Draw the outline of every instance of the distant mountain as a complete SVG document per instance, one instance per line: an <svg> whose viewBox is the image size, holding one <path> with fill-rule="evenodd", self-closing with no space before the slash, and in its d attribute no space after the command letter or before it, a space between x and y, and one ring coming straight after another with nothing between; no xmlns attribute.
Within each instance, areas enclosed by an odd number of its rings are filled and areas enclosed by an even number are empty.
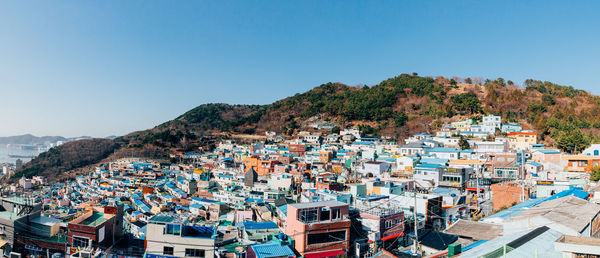
<svg viewBox="0 0 600 258"><path fill-rule="evenodd" d="M99 146L83 145L77 141L69 142L27 163L15 176L39 174L55 178L55 173L88 166L100 160L131 156L165 158L170 151L193 151L200 147L211 148L218 140L236 134L261 134L268 130L288 135L307 129L308 121L336 122L341 128L358 127L367 134L403 139L414 133L426 131L432 132L449 122L470 118L480 120L482 115L489 114L502 115L504 123L521 123L524 129L537 130L543 143L569 152L582 149L592 142L600 142L600 97L573 88L548 82L528 79L521 88L501 78L484 81L478 78L466 78L422 77L415 74L403 74L383 81L377 85L356 87L337 83L326 83L305 92L265 105L203 104L174 119L148 130L140 131L112 139L103 139ZM71 153L91 153L94 158L77 155L63 155L67 150ZM54 169L58 163L62 170ZM99 140L90 138L90 142Z"/></svg>
<svg viewBox="0 0 600 258"><path fill-rule="evenodd" d="M64 137L58 136L46 136L38 137L30 134L26 134L24 135L4 137L0 137L0 144L29 144L33 145L38 144L42 144L47 142L54 143L52 142L63 141L67 141L68 139Z"/></svg>

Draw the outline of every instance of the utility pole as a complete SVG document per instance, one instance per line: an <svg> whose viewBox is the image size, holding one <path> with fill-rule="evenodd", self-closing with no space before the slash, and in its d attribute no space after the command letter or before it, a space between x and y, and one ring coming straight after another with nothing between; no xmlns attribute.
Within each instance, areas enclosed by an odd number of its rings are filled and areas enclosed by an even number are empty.
<svg viewBox="0 0 600 258"><path fill-rule="evenodd" d="M476 188L477 198L479 199L480 192L479 187L479 174L482 169L481 165L480 167L475 170L476 172L476 186L477 190Z"/></svg>
<svg viewBox="0 0 600 258"><path fill-rule="evenodd" d="M525 160L524 162L525 157L524 156L525 154L523 150L521 153L520 171L521 177L522 177L521 182L521 202L524 202L525 200L525 194L524 187L525 181L524 164Z"/></svg>
<svg viewBox="0 0 600 258"><path fill-rule="evenodd" d="M416 183L415 181L414 190L414 208L413 212L414 220L414 230L415 234L414 245L415 254L417 254L419 251L418 238L418 231L417 212L417 194Z"/></svg>

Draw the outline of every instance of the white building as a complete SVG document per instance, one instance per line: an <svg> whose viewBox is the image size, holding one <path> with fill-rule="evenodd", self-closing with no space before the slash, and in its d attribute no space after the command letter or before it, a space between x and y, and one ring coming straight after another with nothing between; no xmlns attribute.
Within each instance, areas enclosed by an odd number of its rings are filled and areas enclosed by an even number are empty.
<svg viewBox="0 0 600 258"><path fill-rule="evenodd" d="M350 135L351 135L355 138L360 138L360 130L356 128L347 128L343 130L340 133L341 136Z"/></svg>
<svg viewBox="0 0 600 258"><path fill-rule="evenodd" d="M473 143L473 147L477 153L503 153L508 151L508 143L505 141L493 141L495 142L487 141L477 141Z"/></svg>
<svg viewBox="0 0 600 258"><path fill-rule="evenodd" d="M183 215L179 214L161 213L150 218L147 225L146 234L147 248L146 253L166 256L187 257L206 257L210 258L214 257L215 249L215 240L216 228L204 226L188 225L189 218Z"/></svg>
<svg viewBox="0 0 600 258"><path fill-rule="evenodd" d="M293 177L291 175L287 174L273 174L268 180L268 186L272 189L277 189L285 191L289 190L291 186L293 181Z"/></svg>
<svg viewBox="0 0 600 258"><path fill-rule="evenodd" d="M390 170L390 164L386 162L374 161L364 162L359 168L358 171L365 176L369 176L371 175L374 177L381 177L382 173Z"/></svg>
<svg viewBox="0 0 600 258"><path fill-rule="evenodd" d="M481 130L485 132L487 132L491 134L495 134L496 129L500 129L501 127L501 118L502 117L493 115L483 116L482 121Z"/></svg>
<svg viewBox="0 0 600 258"><path fill-rule="evenodd" d="M459 142L460 137L434 137L433 140L434 141L441 143L443 146L448 147L457 147Z"/></svg>
<svg viewBox="0 0 600 258"><path fill-rule="evenodd" d="M595 156L600 156L600 144L592 144L582 152L582 155Z"/></svg>

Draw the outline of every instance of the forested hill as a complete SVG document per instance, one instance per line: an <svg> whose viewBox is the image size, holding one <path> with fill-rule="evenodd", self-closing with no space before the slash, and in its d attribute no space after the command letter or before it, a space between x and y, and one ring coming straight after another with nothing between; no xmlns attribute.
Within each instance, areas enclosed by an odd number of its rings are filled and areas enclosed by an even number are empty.
<svg viewBox="0 0 600 258"><path fill-rule="evenodd" d="M203 104L172 120L148 130L136 132L110 140L110 144L97 145L93 159L86 159L80 155L64 155L64 150L82 148L77 141L66 143L63 148L53 150L35 159L18 171L15 176L41 174L53 178L55 174L93 164L99 160L133 155L159 158L166 157L168 152L175 150L189 151L201 146L209 148L218 140L230 134L262 134L266 131L273 131L286 135L292 135L300 130L316 117L321 117L320 121L337 122L342 128L356 126L369 134L388 136L401 139L418 132L435 130L448 122L471 118L479 119L486 114L502 115L504 122L521 123L525 129L533 129L539 132L544 143L571 152L599 139L600 131L600 98L581 90L548 82L529 79L520 86L500 78L493 80L483 80L479 78L464 78L422 77L415 74L402 74L372 86L350 86L339 83L326 83L306 92L280 100L268 105ZM70 164L57 171L51 159L60 160L61 164Z"/></svg>

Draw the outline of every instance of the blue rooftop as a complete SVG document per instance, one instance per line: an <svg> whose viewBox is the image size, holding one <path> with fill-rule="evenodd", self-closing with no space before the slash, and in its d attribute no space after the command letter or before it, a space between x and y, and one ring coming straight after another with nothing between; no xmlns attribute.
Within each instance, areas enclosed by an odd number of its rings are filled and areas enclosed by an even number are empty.
<svg viewBox="0 0 600 258"><path fill-rule="evenodd" d="M284 215L287 216L287 204L283 204L285 205L278 206L278 209L282 212L283 212Z"/></svg>
<svg viewBox="0 0 600 258"><path fill-rule="evenodd" d="M210 238L214 237L216 232L216 228L212 227L204 226L197 226L193 225L195 226L187 226L184 228L183 235L185 237L195 237Z"/></svg>
<svg viewBox="0 0 600 258"><path fill-rule="evenodd" d="M455 148L445 148L437 147L439 148L434 148L429 150L429 152L459 152L459 150Z"/></svg>
<svg viewBox="0 0 600 258"><path fill-rule="evenodd" d="M538 152L540 152L544 154L558 154L562 153L558 150L548 149L544 149L542 150L538 150Z"/></svg>
<svg viewBox="0 0 600 258"><path fill-rule="evenodd" d="M426 164L434 164L445 165L450 160L446 159L430 158L422 158L421 161L421 163Z"/></svg>
<svg viewBox="0 0 600 258"><path fill-rule="evenodd" d="M290 247L286 245L282 245L278 243L268 243L266 244L254 245L250 246L253 250L256 255L257 258L283 257L287 257L291 256L294 257L296 256L294 252L290 249Z"/></svg>
<svg viewBox="0 0 600 258"><path fill-rule="evenodd" d="M436 169L440 168L445 167L445 166L437 164L424 163L416 166L415 169Z"/></svg>
<svg viewBox="0 0 600 258"><path fill-rule="evenodd" d="M573 187L571 186L569 190L565 190L558 193L552 196L546 198L540 199L531 199L523 202L485 218L483 219L496 218L500 218L505 220L513 217L530 208L538 205L546 201L547 201L564 197L571 195L582 199L586 199L590 194L580 189L582 188Z"/></svg>
<svg viewBox="0 0 600 258"><path fill-rule="evenodd" d="M542 164L535 162L529 162L526 164L529 164L537 167L542 166L544 166Z"/></svg>
<svg viewBox="0 0 600 258"><path fill-rule="evenodd" d="M244 229L251 230L270 229L278 229L278 227L275 222L270 221L258 222L248 221L244 221L240 223L242 224L242 226L246 228Z"/></svg>

